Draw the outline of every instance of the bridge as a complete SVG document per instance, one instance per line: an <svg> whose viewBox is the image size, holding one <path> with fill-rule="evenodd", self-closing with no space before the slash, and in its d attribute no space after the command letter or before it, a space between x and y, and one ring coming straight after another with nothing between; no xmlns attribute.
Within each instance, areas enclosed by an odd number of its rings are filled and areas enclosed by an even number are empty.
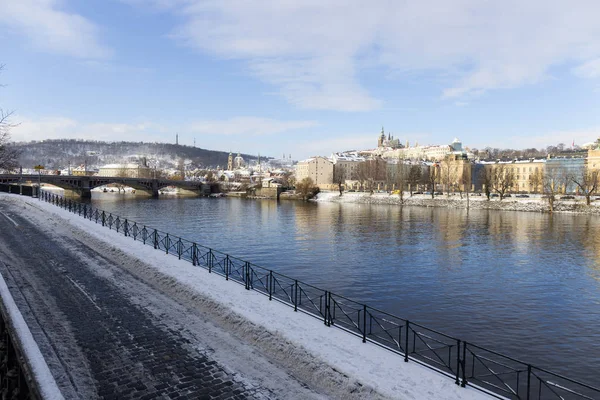
<svg viewBox="0 0 600 400"><path fill-rule="evenodd" d="M181 181L163 179L141 178L117 177L93 176L51 175L23 174L0 174L0 183L15 184L29 184L44 183L53 185L65 190L65 195L69 196L79 196L82 198L91 198L91 190L98 187L110 184L119 184L134 188L135 190L149 195L153 197L158 197L159 191L168 186L173 186L179 188L182 193L185 194L201 196L210 194L210 185L201 182Z"/></svg>

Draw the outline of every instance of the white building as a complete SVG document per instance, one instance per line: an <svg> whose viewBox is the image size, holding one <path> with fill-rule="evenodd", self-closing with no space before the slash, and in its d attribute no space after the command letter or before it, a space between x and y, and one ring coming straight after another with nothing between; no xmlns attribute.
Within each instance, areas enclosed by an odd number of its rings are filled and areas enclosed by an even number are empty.
<svg viewBox="0 0 600 400"><path fill-rule="evenodd" d="M99 170L98 176L113 177L143 178L152 178L151 169L147 166L143 164L135 163L128 163L124 164L110 164L100 167Z"/></svg>

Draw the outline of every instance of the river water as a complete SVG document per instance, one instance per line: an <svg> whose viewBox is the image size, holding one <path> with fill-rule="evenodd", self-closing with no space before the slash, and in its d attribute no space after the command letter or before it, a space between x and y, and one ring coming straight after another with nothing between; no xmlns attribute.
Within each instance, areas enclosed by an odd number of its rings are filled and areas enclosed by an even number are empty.
<svg viewBox="0 0 600 400"><path fill-rule="evenodd" d="M158 200L127 195L94 193L92 203L97 207L266 267L451 335L591 384L600 385L600 216L470 210L372 205L260 200L162 197Z"/></svg>

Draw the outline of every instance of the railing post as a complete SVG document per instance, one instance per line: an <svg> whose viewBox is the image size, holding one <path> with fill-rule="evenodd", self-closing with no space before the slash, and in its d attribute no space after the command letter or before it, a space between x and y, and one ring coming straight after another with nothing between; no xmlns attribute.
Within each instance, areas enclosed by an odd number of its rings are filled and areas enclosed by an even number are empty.
<svg viewBox="0 0 600 400"><path fill-rule="evenodd" d="M462 360L462 378L461 387L465 387L467 385L466 370L466 357L467 343L468 342L464 341L462 351L463 355Z"/></svg>
<svg viewBox="0 0 600 400"><path fill-rule="evenodd" d="M208 264L208 270L210 274L212 271L213 264L213 260L214 256L213 257L212 249L209 249Z"/></svg>
<svg viewBox="0 0 600 400"><path fill-rule="evenodd" d="M106 218L105 211L102 211L102 226L105 226Z"/></svg>
<svg viewBox="0 0 600 400"><path fill-rule="evenodd" d="M405 354L404 361L407 362L408 362L408 355L409 337L409 320L406 320L405 325Z"/></svg>
<svg viewBox="0 0 600 400"><path fill-rule="evenodd" d="M527 372L527 392L526 399L529 400L530 400L530 395L531 381L531 377L532 369L531 365L528 365Z"/></svg>
<svg viewBox="0 0 600 400"><path fill-rule="evenodd" d="M324 300L324 311L323 316L324 314L324 324L327 325L328 325L328 313L329 309L328 300L328 291L325 291Z"/></svg>
<svg viewBox="0 0 600 400"><path fill-rule="evenodd" d="M363 306L363 333L362 342L365 343L366 343L366 335L367 337L366 328L367 311L367 307L365 303Z"/></svg>
<svg viewBox="0 0 600 400"><path fill-rule="evenodd" d="M460 384L459 376L460 368L460 356L461 344L461 340L457 340L457 358L456 371L456 375L455 384L458 385Z"/></svg>
<svg viewBox="0 0 600 400"><path fill-rule="evenodd" d="M179 238L177 243L178 259L181 259L182 251L182 245L181 238Z"/></svg>
<svg viewBox="0 0 600 400"><path fill-rule="evenodd" d="M197 244L194 242L192 246L192 262L193 266L196 266L197 264Z"/></svg>
<svg viewBox="0 0 600 400"><path fill-rule="evenodd" d="M250 290L250 264L251 263L247 262L245 264L245 279L246 289L249 290Z"/></svg>
<svg viewBox="0 0 600 400"><path fill-rule="evenodd" d="M272 292L273 282L273 271L271 270L269 270L269 281L268 285L269 295L269 301L273 300L272 299L272 295L273 291Z"/></svg>
<svg viewBox="0 0 600 400"><path fill-rule="evenodd" d="M298 296L298 280L295 280L294 287L294 311L297 312Z"/></svg>
<svg viewBox="0 0 600 400"><path fill-rule="evenodd" d="M125 219L123 227L123 232L125 237L129 236L128 235L129 228L128 224L128 220L126 219Z"/></svg>
<svg viewBox="0 0 600 400"><path fill-rule="evenodd" d="M157 231L158 230L154 229L153 234L153 241L154 249L157 249L158 247L158 240Z"/></svg>
<svg viewBox="0 0 600 400"><path fill-rule="evenodd" d="M225 272L226 280L229 280L229 255L226 255L224 270L225 268Z"/></svg>

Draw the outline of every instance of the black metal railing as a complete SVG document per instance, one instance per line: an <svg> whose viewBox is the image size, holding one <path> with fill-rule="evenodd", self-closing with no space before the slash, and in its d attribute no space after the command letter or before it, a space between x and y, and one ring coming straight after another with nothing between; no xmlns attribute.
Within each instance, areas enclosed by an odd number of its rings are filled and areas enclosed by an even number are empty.
<svg viewBox="0 0 600 400"><path fill-rule="evenodd" d="M201 267L237 283L243 284L247 290L253 290L262 293L270 300L275 300L322 320L325 325L338 327L359 337L364 342L371 342L398 354L407 362L412 360L454 379L455 383L464 387L468 385L498 398L508 398L534 400L559 399L600 399L600 388L560 375L465 341L320 288L199 244L121 217L105 211L52 194L43 191L40 199L60 207L145 244Z"/></svg>
<svg viewBox="0 0 600 400"><path fill-rule="evenodd" d="M24 356L24 349L19 337L19 331L13 326L7 309L4 305L4 298L0 310L0 399L25 400L33 400L41 398L39 385L44 383L37 381L31 372L31 365L28 364Z"/></svg>

